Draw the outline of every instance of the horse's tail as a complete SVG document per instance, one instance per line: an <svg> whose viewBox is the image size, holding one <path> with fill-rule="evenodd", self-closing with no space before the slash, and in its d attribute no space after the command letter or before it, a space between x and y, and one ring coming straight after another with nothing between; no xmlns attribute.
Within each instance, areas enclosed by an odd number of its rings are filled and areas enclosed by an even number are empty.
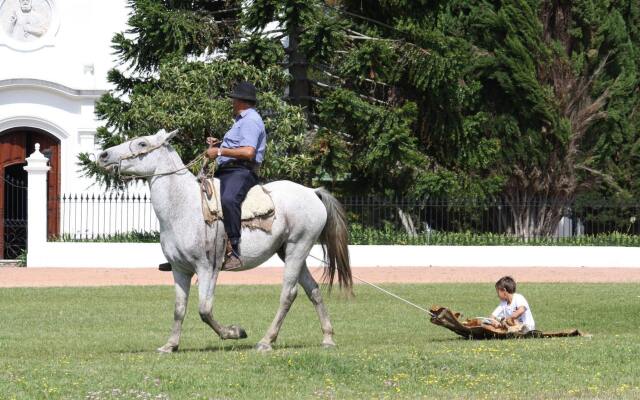
<svg viewBox="0 0 640 400"><path fill-rule="evenodd" d="M328 279L330 289L333 283L334 277L337 271L339 285L341 289L345 289L351 295L353 282L350 263L348 247L348 238L347 219L344 209L338 200L323 188L319 188L314 191L323 203L327 211L327 220L320 237L321 242L323 246L324 258L329 262L325 264L324 276Z"/></svg>

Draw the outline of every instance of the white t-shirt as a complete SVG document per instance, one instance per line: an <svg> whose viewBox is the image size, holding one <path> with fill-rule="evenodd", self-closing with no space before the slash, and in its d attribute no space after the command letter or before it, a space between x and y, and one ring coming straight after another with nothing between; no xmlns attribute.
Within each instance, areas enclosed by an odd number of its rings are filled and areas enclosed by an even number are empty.
<svg viewBox="0 0 640 400"><path fill-rule="evenodd" d="M526 311L517 319L520 323L526 326L530 330L535 330L535 323L527 300L520 294L514 293L510 305L505 301L501 301L497 308L493 311L492 316L499 320L511 316L516 310L522 306L524 306Z"/></svg>

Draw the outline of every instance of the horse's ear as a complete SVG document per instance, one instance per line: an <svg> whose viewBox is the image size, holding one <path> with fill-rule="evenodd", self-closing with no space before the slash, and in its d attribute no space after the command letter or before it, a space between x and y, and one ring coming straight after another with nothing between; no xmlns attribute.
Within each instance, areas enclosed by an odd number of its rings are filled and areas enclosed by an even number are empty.
<svg viewBox="0 0 640 400"><path fill-rule="evenodd" d="M180 129L179 128L170 132L166 135L166 139L164 140L168 141L172 139L173 137L179 133Z"/></svg>
<svg viewBox="0 0 640 400"><path fill-rule="evenodd" d="M179 129L177 129L173 131L167 133L165 129L161 129L155 134L161 137L160 138L160 139L163 143L168 142L178 133L179 133Z"/></svg>

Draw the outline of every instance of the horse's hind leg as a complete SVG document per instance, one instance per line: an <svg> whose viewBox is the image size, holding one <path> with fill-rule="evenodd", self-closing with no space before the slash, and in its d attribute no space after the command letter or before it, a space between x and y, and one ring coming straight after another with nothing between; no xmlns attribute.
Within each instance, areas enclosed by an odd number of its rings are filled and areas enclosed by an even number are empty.
<svg viewBox="0 0 640 400"><path fill-rule="evenodd" d="M327 348L336 346L333 337L334 333L326 307L323 301L321 293L317 283L311 274L305 262L303 265L300 276L299 281L306 293L308 297L314 306L319 317L323 336L322 346Z"/></svg>
<svg viewBox="0 0 640 400"><path fill-rule="evenodd" d="M178 350L183 321L185 317L191 283L192 274L182 272L174 268L173 273L175 287L176 297L174 313L174 321L169 339L165 345L157 349L159 352L168 353L173 352Z"/></svg>
<svg viewBox="0 0 640 400"><path fill-rule="evenodd" d="M283 284L280 297L280 305L275 317L265 335L256 346L257 351L268 351L272 349L272 345L276 340L284 320L294 301L297 295L297 285L301 269L311 246L301 246L290 248L294 246L289 245L286 252Z"/></svg>

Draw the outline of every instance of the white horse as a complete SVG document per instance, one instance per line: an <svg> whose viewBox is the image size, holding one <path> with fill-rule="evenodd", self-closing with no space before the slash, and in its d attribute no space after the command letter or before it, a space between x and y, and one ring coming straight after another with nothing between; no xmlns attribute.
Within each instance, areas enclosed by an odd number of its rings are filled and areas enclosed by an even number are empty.
<svg viewBox="0 0 640 400"><path fill-rule="evenodd" d="M98 164L112 173L117 172L123 175L146 177L150 190L152 204L160 224L160 242L164 255L171 265L175 284L176 296L173 327L167 343L157 350L161 352L175 352L178 348L193 273L197 273L199 290L199 312L201 319L213 329L221 339L239 339L248 337L240 326L225 326L216 321L213 316L214 290L225 252L225 236L222 221L206 224L202 213L200 188L196 177L188 171L169 141L178 131L167 133L162 129L157 134L138 138L105 150L98 156ZM331 285L336 274L341 287L351 292L352 282L347 243L347 226L343 208L335 198L323 189L311 189L289 181L275 181L264 186L272 196L275 207L275 218L271 232L243 229L240 248L243 269L251 269L261 264L277 253L285 264L279 308L267 332L256 346L256 350L265 351L271 350L281 328L283 321L297 294L297 283L301 284L319 316L323 337L322 344L325 348L335 346L332 326L318 286L307 267L306 260L313 245L320 239L323 244L327 260L325 271Z"/></svg>

